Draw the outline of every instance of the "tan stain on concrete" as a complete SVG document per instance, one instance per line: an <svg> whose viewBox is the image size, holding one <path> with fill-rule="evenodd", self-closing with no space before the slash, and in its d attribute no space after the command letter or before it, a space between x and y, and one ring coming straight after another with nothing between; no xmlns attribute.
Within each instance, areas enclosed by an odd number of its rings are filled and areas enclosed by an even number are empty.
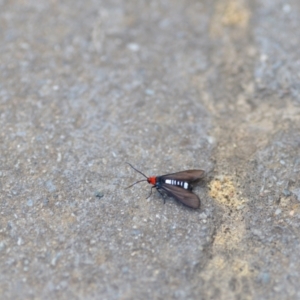
<svg viewBox="0 0 300 300"><path fill-rule="evenodd" d="M216 255L210 262L210 265L208 269L210 269L214 272L215 271L220 271L226 269L233 275L240 277L245 276L252 275L252 271L250 270L249 263L246 261L242 259L237 258L230 261L224 257L220 255Z"/></svg>
<svg viewBox="0 0 300 300"><path fill-rule="evenodd" d="M225 1L221 0L216 3L214 16L213 16L210 28L210 32L212 36L219 36L222 32L224 28L229 26L243 29L248 27L249 21L251 15L250 11L243 0L227 0Z"/></svg>
<svg viewBox="0 0 300 300"><path fill-rule="evenodd" d="M239 195L239 193L236 189L234 184L230 177L226 176L222 176L218 178L216 178L210 182L209 186L210 192L209 191L210 196L220 203L220 204L235 208L239 208L245 202L243 198Z"/></svg>
<svg viewBox="0 0 300 300"><path fill-rule="evenodd" d="M227 0L229 1L224 1L220 3L219 2L220 9L222 12L222 18L221 20L224 25L231 26L235 26L246 27L249 21L250 14L249 10L245 7L245 5L242 1L234 0Z"/></svg>
<svg viewBox="0 0 300 300"><path fill-rule="evenodd" d="M220 290L221 299L232 299L237 293L241 292L245 283L250 287L257 272L251 266L247 259L247 255L240 249L244 249L243 240L246 234L246 227L243 215L244 203L247 201L242 197L235 179L229 176L219 176L211 181L209 185L210 192L210 196L216 200L224 209L224 222L218 229L214 237L214 241L212 247L213 257L206 267L203 273L204 280L208 280L208 278L215 278L216 282L227 282L227 288ZM219 288L218 283L212 282L212 284ZM248 298L251 299L251 293ZM216 296L212 294L212 298Z"/></svg>
<svg viewBox="0 0 300 300"><path fill-rule="evenodd" d="M245 281L251 282L253 279L249 279L254 277L256 272L252 270L248 262L245 260L238 258L234 258L230 260L226 257L222 255L216 255L210 262L207 266L206 270L203 274L203 279L207 281L210 277L216 279L211 284L216 286L216 288L220 289L220 296L218 299L233 299L236 294L242 291ZM227 289L221 288L217 282L225 282L228 282ZM249 298L244 299L252 299L251 294L249 294ZM216 295L211 295L213 299Z"/></svg>
<svg viewBox="0 0 300 300"><path fill-rule="evenodd" d="M252 272L250 272L249 263L247 261L240 259L235 259L232 264L231 267L233 273L240 277L244 276L248 276L252 274Z"/></svg>
<svg viewBox="0 0 300 300"><path fill-rule="evenodd" d="M214 247L215 247L220 250L235 250L239 248L240 244L241 241L245 233L245 228L244 224L238 221L233 221L233 222L222 225L220 229L216 235L214 241Z"/></svg>

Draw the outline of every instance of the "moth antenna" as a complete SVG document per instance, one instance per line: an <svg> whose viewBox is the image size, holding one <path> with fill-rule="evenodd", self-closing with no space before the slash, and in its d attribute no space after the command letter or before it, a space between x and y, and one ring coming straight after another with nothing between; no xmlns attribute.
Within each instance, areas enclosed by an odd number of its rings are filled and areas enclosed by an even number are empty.
<svg viewBox="0 0 300 300"><path fill-rule="evenodd" d="M148 181L146 180L142 180L138 181L127 187L124 189L127 189L133 186L138 183L145 181Z"/></svg>
<svg viewBox="0 0 300 300"><path fill-rule="evenodd" d="M127 161L127 164L137 172L144 176L144 177L148 179L148 178L145 174L138 170L129 163Z"/></svg>

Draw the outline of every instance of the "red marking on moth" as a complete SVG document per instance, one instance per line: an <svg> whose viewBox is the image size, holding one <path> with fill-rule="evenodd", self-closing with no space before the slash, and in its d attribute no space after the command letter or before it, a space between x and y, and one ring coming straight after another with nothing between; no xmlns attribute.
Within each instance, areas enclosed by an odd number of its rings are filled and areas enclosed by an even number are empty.
<svg viewBox="0 0 300 300"><path fill-rule="evenodd" d="M157 179L157 178L158 177L155 176L147 178L148 183L154 185L156 185Z"/></svg>

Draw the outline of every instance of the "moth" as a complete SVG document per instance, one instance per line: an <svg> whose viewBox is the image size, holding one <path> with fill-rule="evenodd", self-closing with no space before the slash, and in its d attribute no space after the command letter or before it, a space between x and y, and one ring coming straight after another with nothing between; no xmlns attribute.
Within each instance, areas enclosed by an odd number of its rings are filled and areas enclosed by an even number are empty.
<svg viewBox="0 0 300 300"><path fill-rule="evenodd" d="M147 199L151 196L153 188L156 188L158 192L162 195L161 190L165 192L169 196L174 198L182 203L187 206L195 209L200 208L200 200L198 196L192 192L193 187L192 183L197 181L203 177L204 177L205 171L203 170L188 170L169 174L158 176L153 176L149 177L128 163L131 168L145 177L147 179L139 180L126 188L129 188L140 182L146 181L150 184L152 184L151 192Z"/></svg>

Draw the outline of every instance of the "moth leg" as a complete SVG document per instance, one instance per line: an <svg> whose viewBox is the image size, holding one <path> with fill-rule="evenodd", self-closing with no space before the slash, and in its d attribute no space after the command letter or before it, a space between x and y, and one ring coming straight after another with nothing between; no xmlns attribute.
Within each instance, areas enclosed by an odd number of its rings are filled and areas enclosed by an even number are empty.
<svg viewBox="0 0 300 300"><path fill-rule="evenodd" d="M152 189L156 187L154 186L152 186L151 189L151 191L149 195L146 199L148 199L152 194Z"/></svg>
<svg viewBox="0 0 300 300"><path fill-rule="evenodd" d="M158 188L156 188L158 192L159 192L162 197L164 201L164 205L165 204L165 200L166 201L164 196L160 191Z"/></svg>

